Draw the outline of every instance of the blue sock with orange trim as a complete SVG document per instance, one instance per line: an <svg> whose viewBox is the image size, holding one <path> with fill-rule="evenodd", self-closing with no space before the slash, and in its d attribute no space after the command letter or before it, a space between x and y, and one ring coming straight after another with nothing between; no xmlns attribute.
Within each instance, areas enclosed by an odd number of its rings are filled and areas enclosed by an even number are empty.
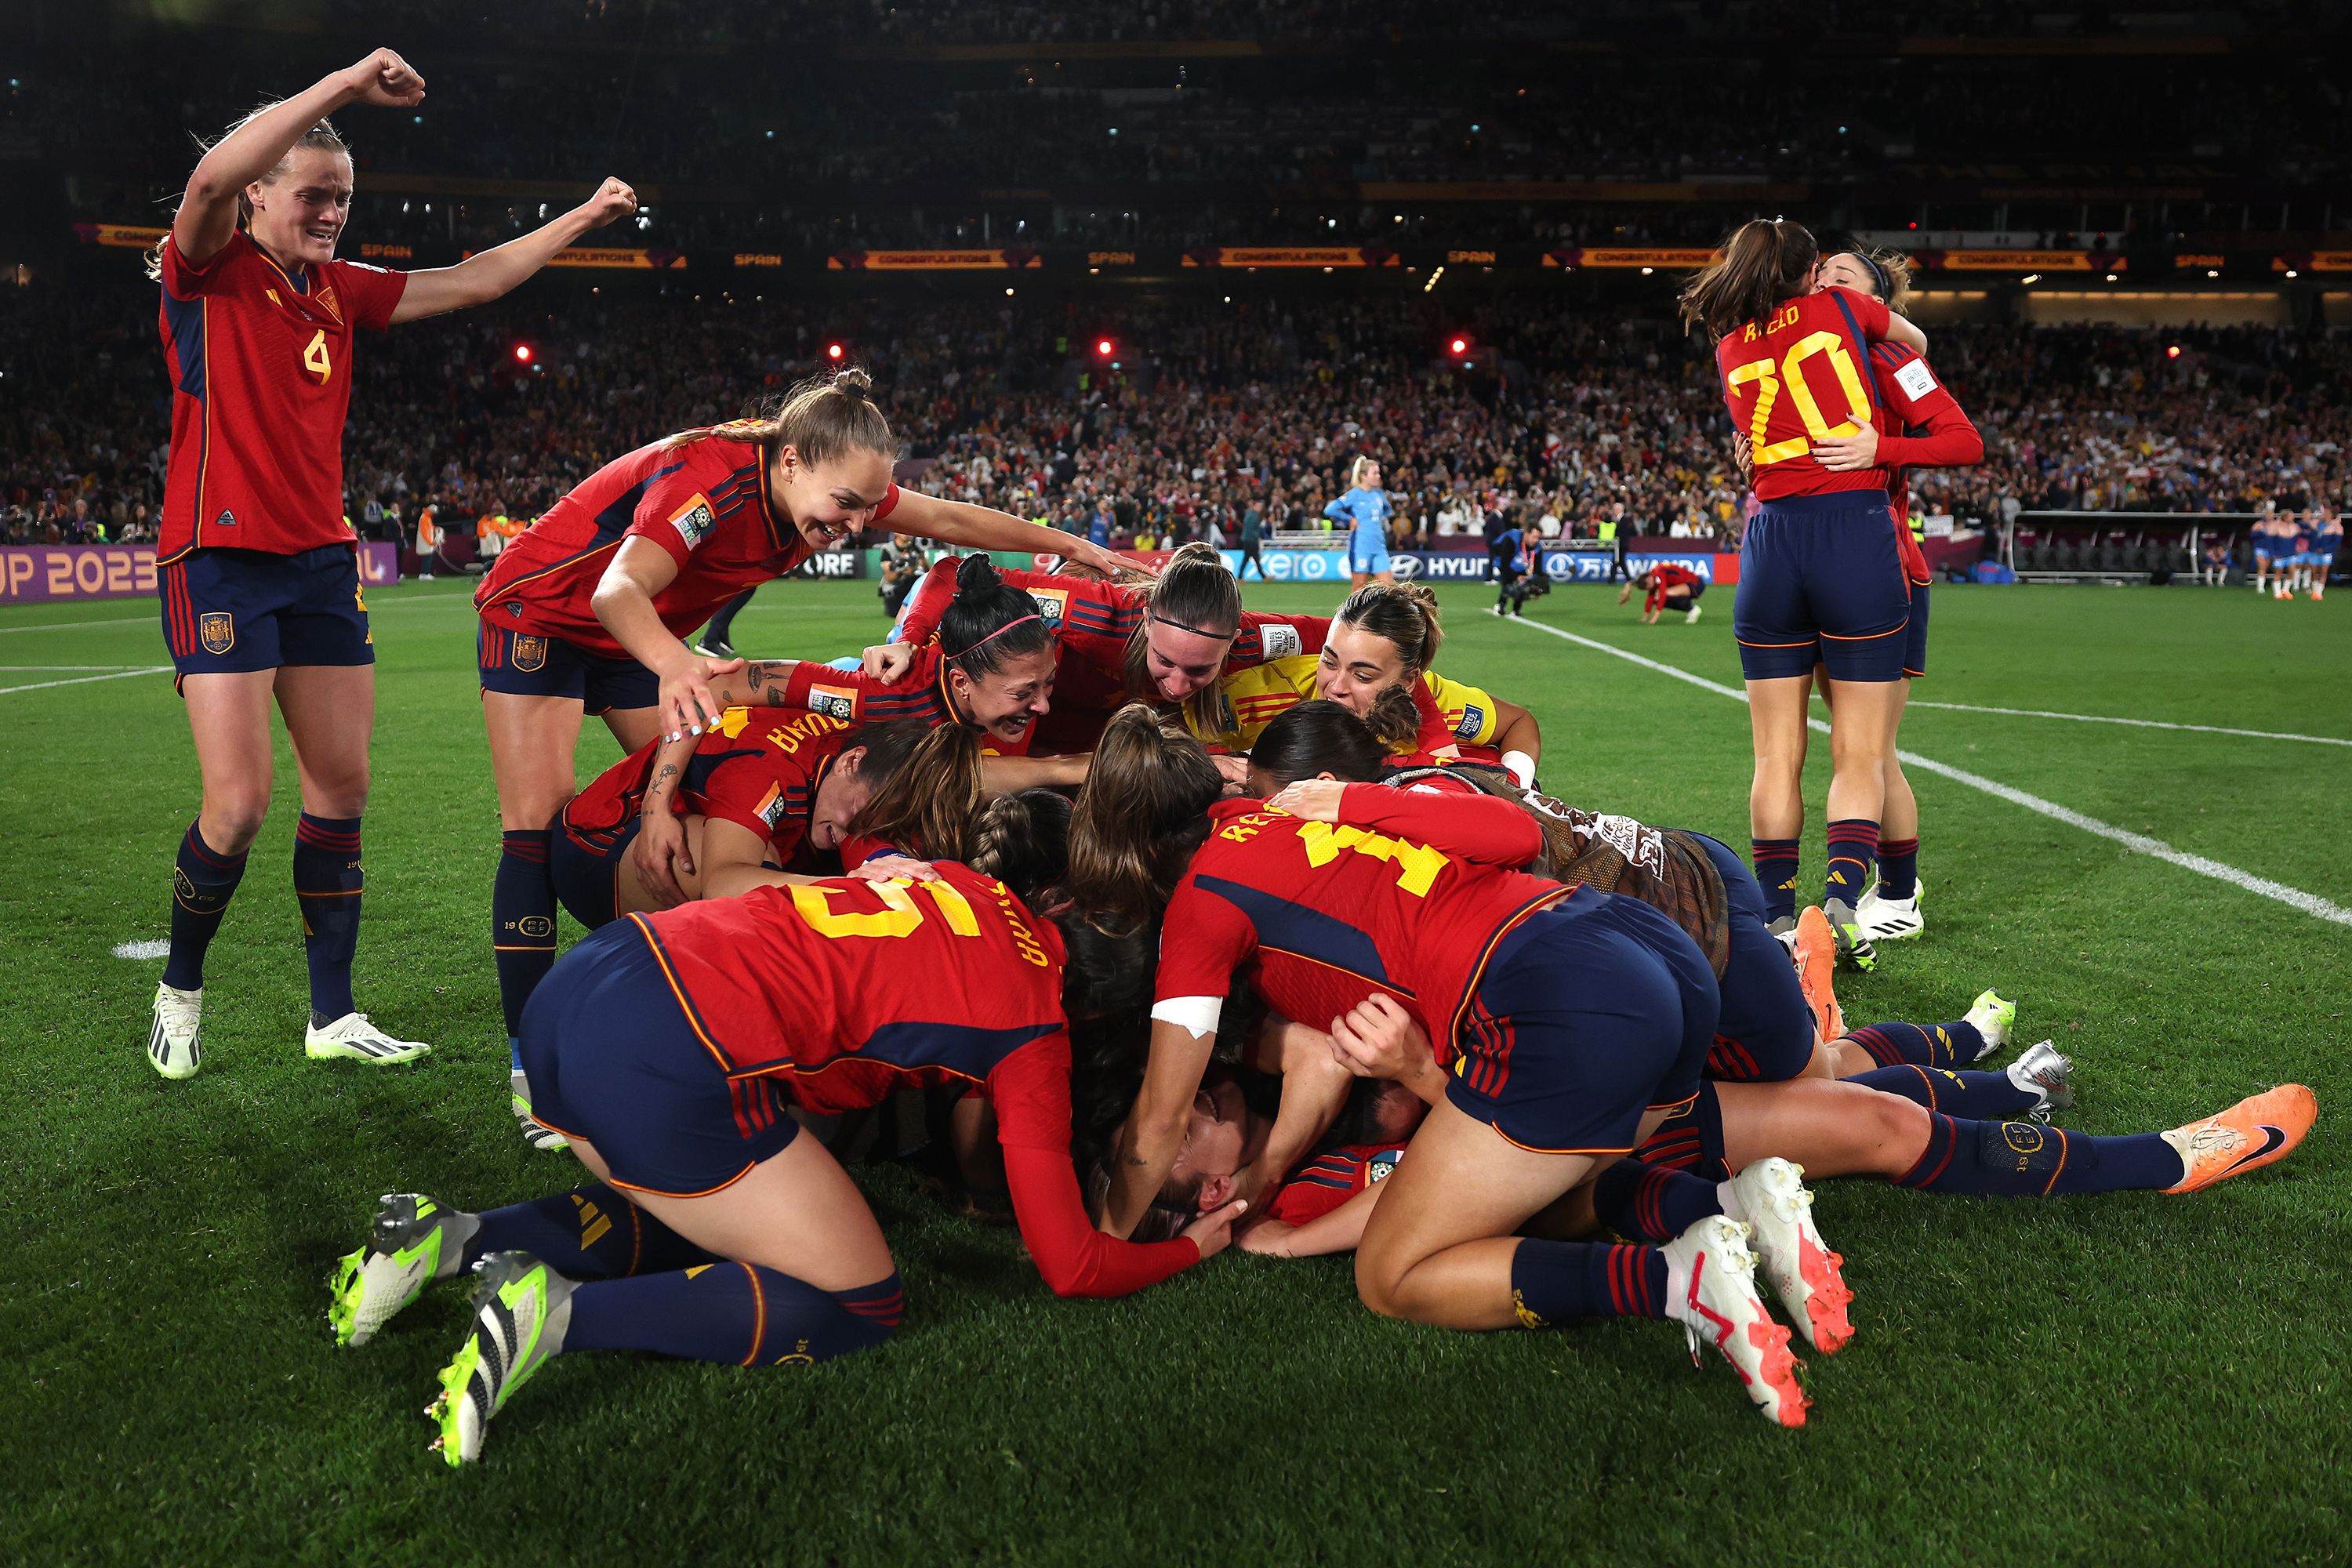
<svg viewBox="0 0 2352 1568"><path fill-rule="evenodd" d="M1796 880L1799 873L1800 840L1751 838L1751 864L1764 896L1763 917L1768 924L1783 917L1793 917L1795 911Z"/></svg>
<svg viewBox="0 0 2352 1568"><path fill-rule="evenodd" d="M1880 824L1871 819L1848 818L1829 822L1827 831L1828 858L1822 901L1840 900L1850 906L1856 904L1869 882L1878 849Z"/></svg>
<svg viewBox="0 0 2352 1568"><path fill-rule="evenodd" d="M597 1182L561 1194L470 1215L474 1230L465 1238L457 1267L469 1267L486 1254L509 1250L531 1253L568 1279L605 1279L670 1271L720 1261L718 1256L684 1238L609 1184Z"/></svg>
<svg viewBox="0 0 2352 1568"><path fill-rule="evenodd" d="M1528 1237L1520 1241L1510 1267L1513 1301L1522 1325L1531 1328L1546 1327L1573 1318L1633 1317L1664 1318L1666 1314L1667 1269L1664 1253L1653 1246L1553 1241Z"/></svg>
<svg viewBox="0 0 2352 1568"><path fill-rule="evenodd" d="M1978 1060L1985 1049L1985 1040L1976 1026L1963 1020L1924 1026L1903 1022L1883 1022L1849 1029L1844 1038L1862 1048L1883 1068L1906 1064L1949 1070Z"/></svg>
<svg viewBox="0 0 2352 1568"><path fill-rule="evenodd" d="M1910 899L1916 891L1918 839L1914 837L1898 840L1882 840L1878 847L1878 874L1880 897L1890 900Z"/></svg>
<svg viewBox="0 0 2352 1568"><path fill-rule="evenodd" d="M1904 1098L1944 1114L1982 1119L1998 1119L2031 1110L2041 1102L2041 1096L2019 1088L2005 1073L1941 1069L1905 1063L1854 1075L1849 1081Z"/></svg>
<svg viewBox="0 0 2352 1568"><path fill-rule="evenodd" d="M226 909L246 869L247 854L223 855L204 842L197 821L191 822L177 853L170 924L170 948L162 982L182 991L202 988L205 954L225 915Z"/></svg>
<svg viewBox="0 0 2352 1568"><path fill-rule="evenodd" d="M1723 1212L1717 1185L1688 1172L1654 1165L1628 1156L1606 1167L1594 1181L1593 1199L1597 1219L1613 1232L1634 1241L1655 1244L1670 1241L1700 1219Z"/></svg>
<svg viewBox="0 0 2352 1568"><path fill-rule="evenodd" d="M1927 1147L1910 1170L1894 1179L1895 1184L1946 1193L2011 1196L2032 1196L2168 1188L2182 1179L2181 1156L2158 1133L2101 1137L2026 1122L1963 1120L1932 1113Z"/></svg>
<svg viewBox="0 0 2352 1568"><path fill-rule="evenodd" d="M361 855L362 818L329 819L304 813L298 817L293 855L293 879L301 912L313 1023L324 1025L355 1010L351 976L360 921L363 882Z"/></svg>
<svg viewBox="0 0 2352 1568"><path fill-rule="evenodd" d="M555 918L558 904L549 863L551 829L504 831L493 889L493 942L501 1002L509 1041L518 1037L524 1006L552 964L556 952ZM519 1068L519 1056L511 1063Z"/></svg>
<svg viewBox="0 0 2352 1568"><path fill-rule="evenodd" d="M890 1337L904 1310L898 1275L845 1291L827 1292L774 1269L736 1262L721 1262L692 1268L585 1283L573 1291L563 1348L636 1350L686 1359L753 1365L807 1364L877 1345Z"/></svg>

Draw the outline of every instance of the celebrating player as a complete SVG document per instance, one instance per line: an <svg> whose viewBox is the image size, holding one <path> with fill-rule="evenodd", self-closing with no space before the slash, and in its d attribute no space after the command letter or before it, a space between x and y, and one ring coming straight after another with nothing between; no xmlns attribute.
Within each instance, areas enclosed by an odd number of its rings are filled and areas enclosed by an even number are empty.
<svg viewBox="0 0 2352 1568"><path fill-rule="evenodd" d="M1620 593L1618 603L1624 605L1636 587L1643 589L1645 596L1642 622L1645 625L1657 625L1663 611L1672 609L1683 613L1685 624L1695 623L1701 614L1697 600L1708 586L1706 578L1675 563L1660 563L1628 582Z"/></svg>
<svg viewBox="0 0 2352 1568"><path fill-rule="evenodd" d="M2341 548L2344 531L2341 512L2324 503L2314 507L2312 516L2313 530L2311 553L2310 597L2315 601L2321 601L2336 558Z"/></svg>
<svg viewBox="0 0 2352 1568"><path fill-rule="evenodd" d="M478 1278L473 1327L441 1378L436 1448L453 1467L479 1458L488 1423L552 1355L575 1349L625 1349L741 1365L803 1365L881 1342L898 1324L904 1301L890 1250L869 1207L840 1164L788 1111L832 1114L875 1105L900 1089L945 1083L976 1084L994 1107L1013 1205L1023 1241L1057 1296L1114 1297L1147 1287L1222 1249L1244 1205L1230 1205L1173 1241L1141 1245L1110 1238L1089 1225L1070 1160L1070 1049L1063 1003L1065 949L1057 929L1033 912L1043 885L1060 871L1069 806L1049 791L994 801L973 831L975 865L934 862L926 879L833 879L625 917L583 941L557 963L525 1016L522 1046L536 1103L597 1180L572 1192L476 1215L415 1194L384 1198L369 1241L337 1268L330 1320L341 1342L362 1343L432 1280L472 1266Z"/></svg>
<svg viewBox="0 0 2352 1568"><path fill-rule="evenodd" d="M1161 733L1147 714L1133 709L1113 720L1073 825L1071 890L1080 910L1116 919L1149 918L1160 879L1181 871L1166 907L1144 1085L1118 1140L1103 1226L1129 1235L1167 1179L1181 1148L1227 992L1236 976L1286 1019L1338 1019L1375 992L1391 995L1441 1047L1448 1081L1364 1238L1356 1270L1360 1297L1376 1312L1457 1328L1537 1327L1574 1316L1670 1316L1715 1342L1769 1418L1794 1426L1805 1418L1787 1330L1771 1321L1756 1294L1748 1226L1714 1215L1663 1247L1624 1247L1519 1238L1517 1231L1692 1099L1717 1020L1717 983L1704 953L1674 922L1643 902L1508 871L1538 853L1539 830L1516 805L1483 797L1449 799L1365 784L1296 784L1272 802L1213 802L1195 743ZM1234 1190L1244 1202L1263 1192L1329 1123L1295 1121L1287 1075L1282 1117ZM1205 839L1158 831L1166 814L1135 809L1159 795L1205 815ZM1155 773L1192 791L1109 790L1109 779L1143 781Z"/></svg>
<svg viewBox="0 0 2352 1568"><path fill-rule="evenodd" d="M701 733L729 705L712 694L712 678L740 667L696 656L681 639L742 587L785 574L812 554L888 517L897 531L988 548L1057 547L1112 566L1118 560L1070 536L987 509L900 490L890 478L898 444L862 371L847 369L801 383L763 418L684 431L614 459L574 489L499 556L477 593L480 681L504 836L493 892L493 939L511 1051L521 1004L553 959L555 893L548 875L548 823L573 792L575 749L583 712L598 713L627 752L665 733ZM518 1089L512 1105L527 1138L539 1138Z"/></svg>
<svg viewBox="0 0 2352 1568"><path fill-rule="evenodd" d="M1891 708L1901 677L1909 595L1881 473L1874 468L1837 471L1824 466L1820 443L1873 427L1878 405L1864 367L1872 343L1890 338L1924 352L1924 335L1881 302L1836 286L1811 293L1819 250L1811 235L1797 223L1755 219L1726 240L1721 258L1690 279L1680 298L1685 325L1705 329L1715 344L1724 395L1737 430L1748 438L1760 513L1748 524L1734 617L1751 711L1755 760L1750 808L1757 876L1773 898L1773 921L1793 921L1796 847L1802 822L1801 766L1813 665L1825 664L1835 696L1832 708L1830 856L1822 902L1844 955L1864 968L1875 961L1854 912L1876 857Z"/></svg>
<svg viewBox="0 0 2352 1568"><path fill-rule="evenodd" d="M1349 468L1349 489L1325 507L1324 517L1349 526L1349 555L1351 588L1360 588L1372 580L1394 583L1386 529L1392 507L1387 492L1381 489L1382 471L1379 461L1367 456L1358 456Z"/></svg>
<svg viewBox="0 0 2352 1568"><path fill-rule="evenodd" d="M582 234L635 209L630 188L609 178L590 200L538 230L448 268L402 274L335 258L354 187L352 155L325 116L352 103L409 108L424 99L425 80L401 56L383 48L293 97L254 111L202 155L150 270L163 283L159 326L172 381L173 427L157 570L163 626L203 774L203 805L177 850L168 961L153 1003L149 1060L163 1077L184 1079L200 1068L204 962L268 810L273 770L268 710L274 696L294 748L302 802L292 858L310 984L305 1055L382 1065L414 1061L430 1046L392 1037L355 1007L351 978L362 907L362 832L374 703L373 640L343 500L342 444L358 329L373 331L501 298Z"/></svg>

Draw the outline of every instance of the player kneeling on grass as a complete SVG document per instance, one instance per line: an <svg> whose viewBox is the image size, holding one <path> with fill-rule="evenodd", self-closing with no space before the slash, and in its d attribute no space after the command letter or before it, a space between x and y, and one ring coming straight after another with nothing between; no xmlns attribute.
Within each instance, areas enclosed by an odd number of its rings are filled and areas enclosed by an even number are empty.
<svg viewBox="0 0 2352 1568"><path fill-rule="evenodd" d="M561 958L526 1011L520 1045L536 1106L598 1180L575 1191L485 1213L458 1213L415 1194L384 1198L369 1244L341 1260L329 1317L340 1342L362 1343L431 1281L471 1266L478 1278L474 1324L439 1381L437 1448L452 1466L479 1458L488 1422L549 1358L565 1350L625 1349L749 1365L803 1365L880 1343L898 1323L904 1301L890 1252L874 1215L842 1166L787 1113L791 1106L824 1115L873 1106L902 1088L977 1083L995 1108L1013 1205L1026 1247L1056 1295L1116 1297L1165 1279L1225 1246L1239 1204L1157 1245L1117 1241L1089 1226L1070 1160L1070 1068L1061 934L1033 910L1062 866L1068 803L1047 791L992 802L971 830L969 863L880 858L856 877L751 893L616 921Z"/></svg>
<svg viewBox="0 0 2352 1568"><path fill-rule="evenodd" d="M1688 569L1668 562L1656 565L1628 582L1620 594L1618 603L1624 605L1636 587L1643 588L1645 596L1642 622L1645 625L1657 625L1664 611L1670 609L1683 614L1686 624L1695 623L1701 614L1697 601L1707 586L1706 580Z"/></svg>
<svg viewBox="0 0 2352 1568"><path fill-rule="evenodd" d="M1378 991L1397 996L1454 1064L1444 1097L1412 1139L1412 1155L1365 1234L1356 1267L1360 1298L1381 1314L1463 1329L1546 1325L1570 1317L1670 1316L1715 1343L1769 1418L1794 1426L1805 1418L1788 1330L1772 1321L1757 1294L1746 1226L1717 1215L1663 1246L1621 1247L1521 1238L1518 1230L1692 1100L1719 1012L1716 981L1706 956L1678 926L1641 901L1514 872L1540 849L1538 828L1516 805L1483 797L1446 799L1368 785L1295 784L1274 802L1219 801L1221 779L1195 741L1162 731L1145 709L1122 710L1107 730L1074 821L1070 891L1086 915L1149 924L1169 883L1143 1089L1117 1140L1103 1226L1130 1235L1174 1168L1197 1100L1226 992L1238 971L1269 1008L1286 1018L1337 1018ZM1278 1127L1234 1194L1246 1202L1299 1155Z"/></svg>

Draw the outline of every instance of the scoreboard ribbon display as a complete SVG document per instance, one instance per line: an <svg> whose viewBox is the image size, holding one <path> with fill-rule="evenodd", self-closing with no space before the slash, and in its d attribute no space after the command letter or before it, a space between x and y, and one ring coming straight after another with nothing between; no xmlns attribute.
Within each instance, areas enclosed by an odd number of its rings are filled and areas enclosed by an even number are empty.
<svg viewBox="0 0 2352 1568"><path fill-rule="evenodd" d="M827 260L828 270L898 271L980 270L1022 269L1041 266L1041 257L1034 251L1011 248L975 248L970 249L906 250L854 250L832 254Z"/></svg>

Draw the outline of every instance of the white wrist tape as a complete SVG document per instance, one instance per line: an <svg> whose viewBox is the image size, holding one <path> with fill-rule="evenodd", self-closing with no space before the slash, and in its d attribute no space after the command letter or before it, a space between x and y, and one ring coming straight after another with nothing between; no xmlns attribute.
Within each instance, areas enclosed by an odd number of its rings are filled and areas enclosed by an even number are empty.
<svg viewBox="0 0 2352 1568"><path fill-rule="evenodd" d="M1526 752L1518 751L1507 751L1502 756L1502 764L1522 788L1530 786L1535 776L1536 765L1535 760Z"/></svg>
<svg viewBox="0 0 2352 1568"><path fill-rule="evenodd" d="M1224 1000L1223 996L1195 995L1165 999L1153 1005L1150 1016L1156 1022L1165 1022L1186 1028L1196 1039L1214 1036Z"/></svg>

